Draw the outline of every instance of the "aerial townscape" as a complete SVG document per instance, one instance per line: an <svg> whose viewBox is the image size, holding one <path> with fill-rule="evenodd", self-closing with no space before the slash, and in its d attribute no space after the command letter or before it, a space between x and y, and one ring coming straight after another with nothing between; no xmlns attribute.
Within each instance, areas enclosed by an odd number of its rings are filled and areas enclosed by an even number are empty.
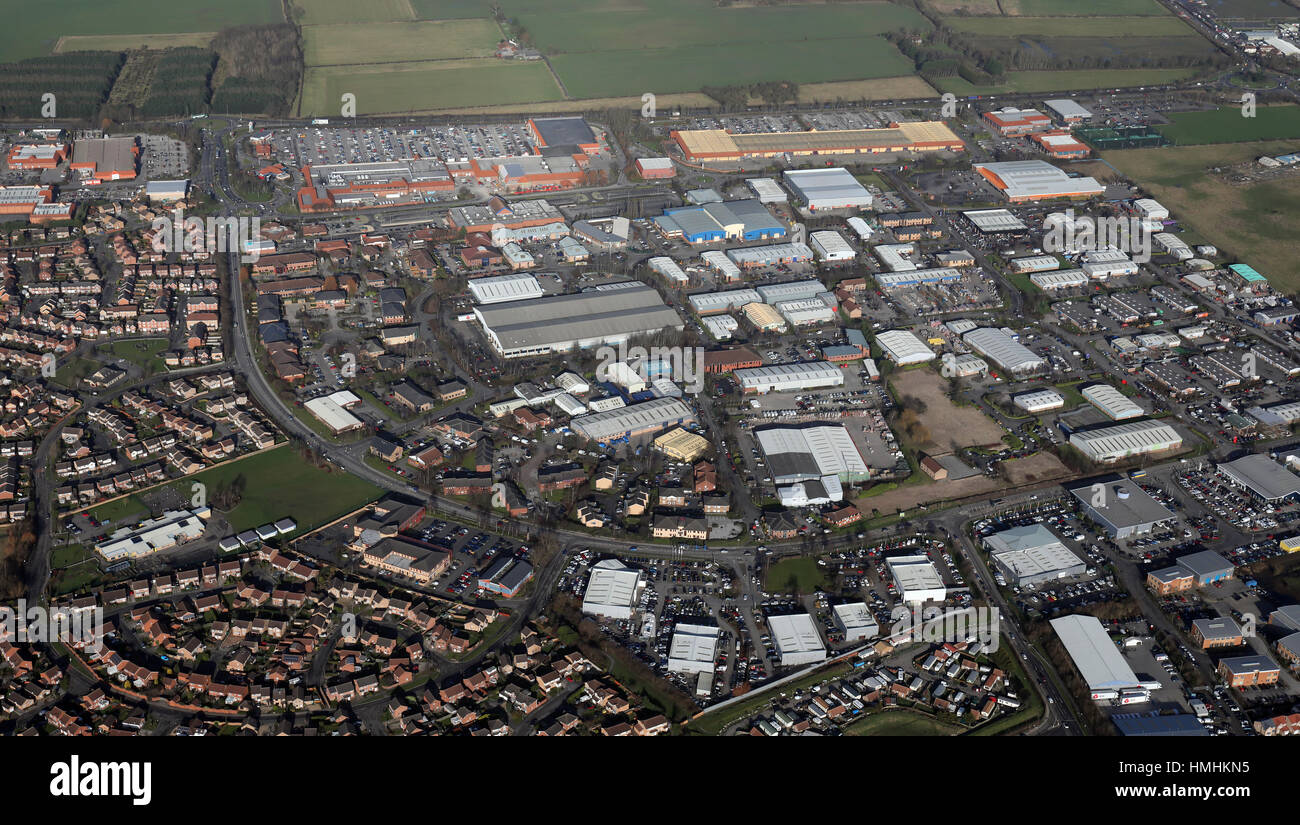
<svg viewBox="0 0 1300 825"><path fill-rule="evenodd" d="M938 0L734 3L723 0L256 0L93 3L71 0L12 19L0 39L0 734L15 736L1078 737L1270 737L1300 734L1300 256L1300 4L1275 0Z"/></svg>

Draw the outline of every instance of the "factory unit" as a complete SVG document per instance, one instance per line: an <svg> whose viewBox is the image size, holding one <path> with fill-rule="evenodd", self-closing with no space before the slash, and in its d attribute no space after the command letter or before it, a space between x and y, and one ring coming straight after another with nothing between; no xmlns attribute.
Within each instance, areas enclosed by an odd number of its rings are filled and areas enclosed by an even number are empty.
<svg viewBox="0 0 1300 825"><path fill-rule="evenodd" d="M1069 437L1069 442L1091 460L1098 463L1112 463L1131 457L1166 452L1178 449L1184 444L1182 438L1174 428L1159 421L1143 420L1072 433Z"/></svg>
<svg viewBox="0 0 1300 825"><path fill-rule="evenodd" d="M1006 107L1001 109L984 113L983 117L1004 137L1022 136L1035 132L1052 128L1051 119L1037 110Z"/></svg>
<svg viewBox="0 0 1300 825"><path fill-rule="evenodd" d="M678 622L674 627L668 655L667 670L676 673L713 673L719 638L719 628L715 626L683 622Z"/></svg>
<svg viewBox="0 0 1300 825"><path fill-rule="evenodd" d="M700 316L731 311L752 303L762 303L764 298L754 289L746 288L719 292L701 293L688 296L688 300L694 312Z"/></svg>
<svg viewBox="0 0 1300 825"><path fill-rule="evenodd" d="M1141 688L1141 683L1097 618L1080 614L1073 614L1049 620L1051 625L1092 693L1092 698L1099 700L1117 698L1120 691Z"/></svg>
<svg viewBox="0 0 1300 825"><path fill-rule="evenodd" d="M1039 255L1016 258L1009 261L1009 265L1012 271L1018 273L1031 273L1042 272L1059 269L1061 261L1052 255Z"/></svg>
<svg viewBox="0 0 1300 825"><path fill-rule="evenodd" d="M809 424L768 426L754 430L755 440L769 462L769 471L774 482L779 486L801 482L833 480L840 483L853 483L866 480L869 476L869 470L850 434L842 424L814 422Z"/></svg>
<svg viewBox="0 0 1300 825"><path fill-rule="evenodd" d="M826 649L811 615L803 614L769 616L767 620L770 633L782 667L791 667L811 664L824 661L826 657Z"/></svg>
<svg viewBox="0 0 1300 825"><path fill-rule="evenodd" d="M475 306L473 310L494 350L503 357L512 358L546 354L626 341L633 336L668 329L681 330L685 326L676 312L664 304L658 292L645 284L633 281L625 288L587 292L514 301L498 305Z"/></svg>
<svg viewBox="0 0 1300 825"><path fill-rule="evenodd" d="M943 602L946 598L947 590L937 569L926 555L891 556L884 561L897 589L900 601L909 604L923 604L927 602Z"/></svg>
<svg viewBox="0 0 1300 825"><path fill-rule="evenodd" d="M582 613L617 620L628 620L639 603L640 597L647 583L643 571L626 565L616 559L606 559L593 564L582 602Z"/></svg>
<svg viewBox="0 0 1300 825"><path fill-rule="evenodd" d="M1250 454L1234 460L1216 465L1217 472L1233 487L1247 491L1262 501L1273 503L1300 496L1300 476L1263 454Z"/></svg>
<svg viewBox="0 0 1300 825"><path fill-rule="evenodd" d="M821 260L830 263L849 261L855 260L857 256L856 252L838 232L831 230L810 233L810 245Z"/></svg>
<svg viewBox="0 0 1300 825"><path fill-rule="evenodd" d="M785 181L800 202L811 212L841 209L856 209L871 208L873 197L859 181L843 167L834 168L788 171L784 173Z"/></svg>
<svg viewBox="0 0 1300 825"><path fill-rule="evenodd" d="M1047 362L1022 345L1006 332L999 328L984 327L970 331L963 336L964 342L975 351L1006 371L1017 376L1027 375L1043 370L1047 367Z"/></svg>
<svg viewBox="0 0 1300 825"><path fill-rule="evenodd" d="M939 268L917 269L887 273L875 273L873 277L882 290L896 289L930 284L947 283L955 283L961 280L961 272L948 266Z"/></svg>
<svg viewBox="0 0 1300 825"><path fill-rule="evenodd" d="M934 358L935 354L921 339L911 332L906 330L887 330L876 335L876 344L880 347L887 358L900 366L926 362Z"/></svg>
<svg viewBox="0 0 1300 825"><path fill-rule="evenodd" d="M733 282L741 280L742 273L739 267L728 258L724 252L717 250L711 250L701 253L701 259L705 265L719 274L724 281Z"/></svg>
<svg viewBox="0 0 1300 825"><path fill-rule="evenodd" d="M961 214L977 229L982 233L989 234L1022 232L1028 229L1027 225L1013 213L1008 210L999 208L966 211Z"/></svg>
<svg viewBox="0 0 1300 825"><path fill-rule="evenodd" d="M875 246L872 251L882 265L892 272L898 272L913 271L919 269L919 265L915 263L906 257L915 253L915 245L911 243L899 243L897 244L883 244Z"/></svg>
<svg viewBox="0 0 1300 825"><path fill-rule="evenodd" d="M749 323L758 331L769 331L784 332L787 328L787 324L784 319L774 306L768 304L755 302L744 305L741 309L742 314Z"/></svg>
<svg viewBox="0 0 1300 825"><path fill-rule="evenodd" d="M892 124L889 128L873 129L801 131L774 133L731 134L721 129L695 130L673 130L669 137L678 144L684 158L693 162L734 161L750 158L775 158L787 155L793 156L894 153L907 151L924 152L945 150L958 151L965 149L965 143L941 121Z"/></svg>
<svg viewBox="0 0 1300 825"><path fill-rule="evenodd" d="M1036 414L1062 408L1065 402L1064 397L1056 391L1049 388L1016 394L1012 399L1015 406L1028 412Z"/></svg>
<svg viewBox="0 0 1300 825"><path fill-rule="evenodd" d="M824 284L817 280L804 280L774 284L767 284L757 287L757 292L764 303L773 304L784 301L814 298L826 291Z"/></svg>
<svg viewBox="0 0 1300 825"><path fill-rule="evenodd" d="M812 250L807 244L795 242L753 247L747 247L727 250L726 256L742 269L747 269L806 262L811 260L813 256Z"/></svg>
<svg viewBox="0 0 1300 825"><path fill-rule="evenodd" d="M832 609L833 621L837 629L844 634L844 643L850 643L863 641L876 637L879 633L878 623L865 602L854 602L845 604L835 605Z"/></svg>
<svg viewBox="0 0 1300 825"><path fill-rule="evenodd" d="M755 178L744 181L761 203L783 203L788 202L788 196L785 190L772 178Z"/></svg>
<svg viewBox="0 0 1300 825"><path fill-rule="evenodd" d="M595 412L573 418L569 425L575 434L592 441L603 443L635 438L655 433L673 426L697 422L695 416L690 407L680 400L672 398L657 398L602 412Z"/></svg>
<svg viewBox="0 0 1300 825"><path fill-rule="evenodd" d="M1060 198L1083 199L1104 195L1105 188L1092 177L1071 177L1065 172L1045 161L1037 160L975 164L973 168L1013 203L1020 203Z"/></svg>
<svg viewBox="0 0 1300 825"><path fill-rule="evenodd" d="M1041 272L1030 274L1030 282L1044 291L1069 288L1077 288L1085 286L1089 283L1089 277L1080 269Z"/></svg>
<svg viewBox="0 0 1300 825"><path fill-rule="evenodd" d="M843 386L845 382L843 371L832 363L824 361L772 365L746 369L738 369L733 374L744 393L764 394L770 392L798 392L804 390Z"/></svg>
<svg viewBox="0 0 1300 825"><path fill-rule="evenodd" d="M1081 389L1082 397L1109 418L1113 420L1125 420L1140 417L1146 413L1141 406L1112 386L1105 384L1095 384Z"/></svg>
<svg viewBox="0 0 1300 825"><path fill-rule="evenodd" d="M777 220L757 198L724 202L718 202L666 210L662 216L655 218L654 222L660 233L669 238L680 238L691 244L715 243L730 240L747 242L783 238L787 235L786 226Z"/></svg>
<svg viewBox="0 0 1300 825"><path fill-rule="evenodd" d="M544 292L536 276L523 273L514 273L506 275L492 276L468 280L467 286L475 302L479 304L490 304L539 298L543 296Z"/></svg>
<svg viewBox="0 0 1300 825"><path fill-rule="evenodd" d="M1034 586L1043 582L1080 575L1086 572L1087 565L1049 530L1040 523L1027 526L1010 528L985 538L984 543L990 554L990 558L1011 584L1018 586Z"/></svg>
<svg viewBox="0 0 1300 825"><path fill-rule="evenodd" d="M1090 120L1093 116L1092 112L1071 99L1052 99L1044 101L1044 106L1050 110L1059 122L1068 125L1073 125Z"/></svg>
<svg viewBox="0 0 1300 825"><path fill-rule="evenodd" d="M665 256L659 256L648 259L647 263L648 267L667 281L674 284L680 284L688 282L688 276L674 260Z"/></svg>
<svg viewBox="0 0 1300 825"><path fill-rule="evenodd" d="M777 302L773 306L792 327L808 326L832 322L836 319L835 310L820 298L807 298Z"/></svg>

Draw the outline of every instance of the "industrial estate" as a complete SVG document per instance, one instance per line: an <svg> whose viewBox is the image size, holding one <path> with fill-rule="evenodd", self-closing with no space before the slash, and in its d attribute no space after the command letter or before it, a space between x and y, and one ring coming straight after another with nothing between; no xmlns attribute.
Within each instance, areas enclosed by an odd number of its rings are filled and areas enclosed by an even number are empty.
<svg viewBox="0 0 1300 825"><path fill-rule="evenodd" d="M787 736L1274 736L1300 733L1300 272L1290 248L1300 189L1300 10L1183 0L1102 3L1095 17L1043 2L711 4L674 0L676 43L653 13L625 11L647 52L628 65L663 68L665 87L642 98L608 67L628 42L603 11L564 1L544 15L527 4L291 2L265 9L248 0L208 31L129 35L61 28L56 47L11 66L115 63L101 99L44 114L28 73L0 82L0 586L3 603L96 618L89 638L33 637L23 623L0 622L0 732L14 735ZM868 42L884 56L841 77L812 63ZM173 112L189 65L205 58L202 101ZM378 87L419 82L441 90L402 107ZM1105 67L1081 56L1084 39L1116 55ZM297 99L277 100L264 83L278 71ZM289 32L290 66L264 30Z"/></svg>

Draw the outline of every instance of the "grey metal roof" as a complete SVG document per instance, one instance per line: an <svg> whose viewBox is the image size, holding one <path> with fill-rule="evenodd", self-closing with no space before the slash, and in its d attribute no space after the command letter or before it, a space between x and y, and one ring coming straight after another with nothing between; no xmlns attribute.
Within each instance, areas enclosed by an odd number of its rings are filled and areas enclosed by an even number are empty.
<svg viewBox="0 0 1300 825"><path fill-rule="evenodd" d="M577 341L614 338L671 327L680 329L684 324L675 311L665 305L658 292L642 283L625 289L579 293L509 302L497 305L476 307L474 311L503 351L550 346L562 346Z"/></svg>

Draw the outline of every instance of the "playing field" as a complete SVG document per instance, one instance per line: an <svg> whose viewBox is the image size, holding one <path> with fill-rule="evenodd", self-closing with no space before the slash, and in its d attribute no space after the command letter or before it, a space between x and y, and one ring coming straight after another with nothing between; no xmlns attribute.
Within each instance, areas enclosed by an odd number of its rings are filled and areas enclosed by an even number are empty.
<svg viewBox="0 0 1300 825"><path fill-rule="evenodd" d="M356 95L357 115L394 114L504 104L559 100L563 97L543 62L504 61L487 58L474 60L453 60L313 68L306 69L300 116L338 116L340 109L340 99L343 92Z"/></svg>
<svg viewBox="0 0 1300 825"><path fill-rule="evenodd" d="M960 77L940 78L935 80L941 91L949 91L961 96L999 94L1009 92L1035 93L1040 92L1077 92L1145 86L1156 86L1179 82L1195 74L1195 69L1121 69L1113 70L1022 71L1008 73L1006 84L989 87L976 87Z"/></svg>
<svg viewBox="0 0 1300 825"><path fill-rule="evenodd" d="M1047 37L1099 37L1120 39L1131 37L1201 37L1198 33L1178 18L1170 16L1152 17L1093 17L1064 20L1058 17L953 17L945 22L954 30L997 37L1020 36Z"/></svg>
<svg viewBox="0 0 1300 825"><path fill-rule="evenodd" d="M491 57L501 36L500 28L488 18L438 21L363 23L310 26L304 28L304 60L307 67L332 66L482 57Z"/></svg>
<svg viewBox="0 0 1300 825"><path fill-rule="evenodd" d="M94 36L211 32L233 25L274 23L283 21L279 0L226 0L215 4L205 0L176 0L159 4L151 0L118 0L108 3L98 0L61 0L57 5L40 9L15 10L7 15L7 23L0 31L0 60L10 61L50 54L60 37L77 35Z"/></svg>
<svg viewBox="0 0 1300 825"><path fill-rule="evenodd" d="M385 21L407 21L417 19L410 0L366 0L362 3L355 0L290 0L296 22L306 26Z"/></svg>
<svg viewBox="0 0 1300 825"><path fill-rule="evenodd" d="M193 32L191 33L158 34L96 35L76 35L61 37L54 46L53 53L58 54L77 51L122 51L141 48L158 49L189 47L207 47L217 32Z"/></svg>
<svg viewBox="0 0 1300 825"><path fill-rule="evenodd" d="M1173 147L1105 152L1104 158L1147 189L1179 219L1207 242L1216 245L1222 253L1239 258L1265 275L1272 285L1285 292L1300 289L1300 257L1295 256L1294 215L1300 214L1300 182L1294 177L1262 183L1236 185L1209 173L1210 168L1251 161L1261 156L1296 151L1295 141L1277 141Z"/></svg>
<svg viewBox="0 0 1300 825"><path fill-rule="evenodd" d="M550 61L570 97L612 97L654 93L695 91L706 85L737 85L786 80L805 83L897 76L910 73L914 65L884 39L871 37L840 40L800 41L777 45L728 44L702 48L687 47L613 52L566 53L552 57Z"/></svg>
<svg viewBox="0 0 1300 825"><path fill-rule="evenodd" d="M1300 106L1290 105L1256 107L1254 118L1244 117L1241 107L1222 108L1214 111L1173 113L1168 116L1173 123L1156 127L1161 133L1178 145L1190 145L1214 143L1231 143L1262 140L1300 138Z"/></svg>

